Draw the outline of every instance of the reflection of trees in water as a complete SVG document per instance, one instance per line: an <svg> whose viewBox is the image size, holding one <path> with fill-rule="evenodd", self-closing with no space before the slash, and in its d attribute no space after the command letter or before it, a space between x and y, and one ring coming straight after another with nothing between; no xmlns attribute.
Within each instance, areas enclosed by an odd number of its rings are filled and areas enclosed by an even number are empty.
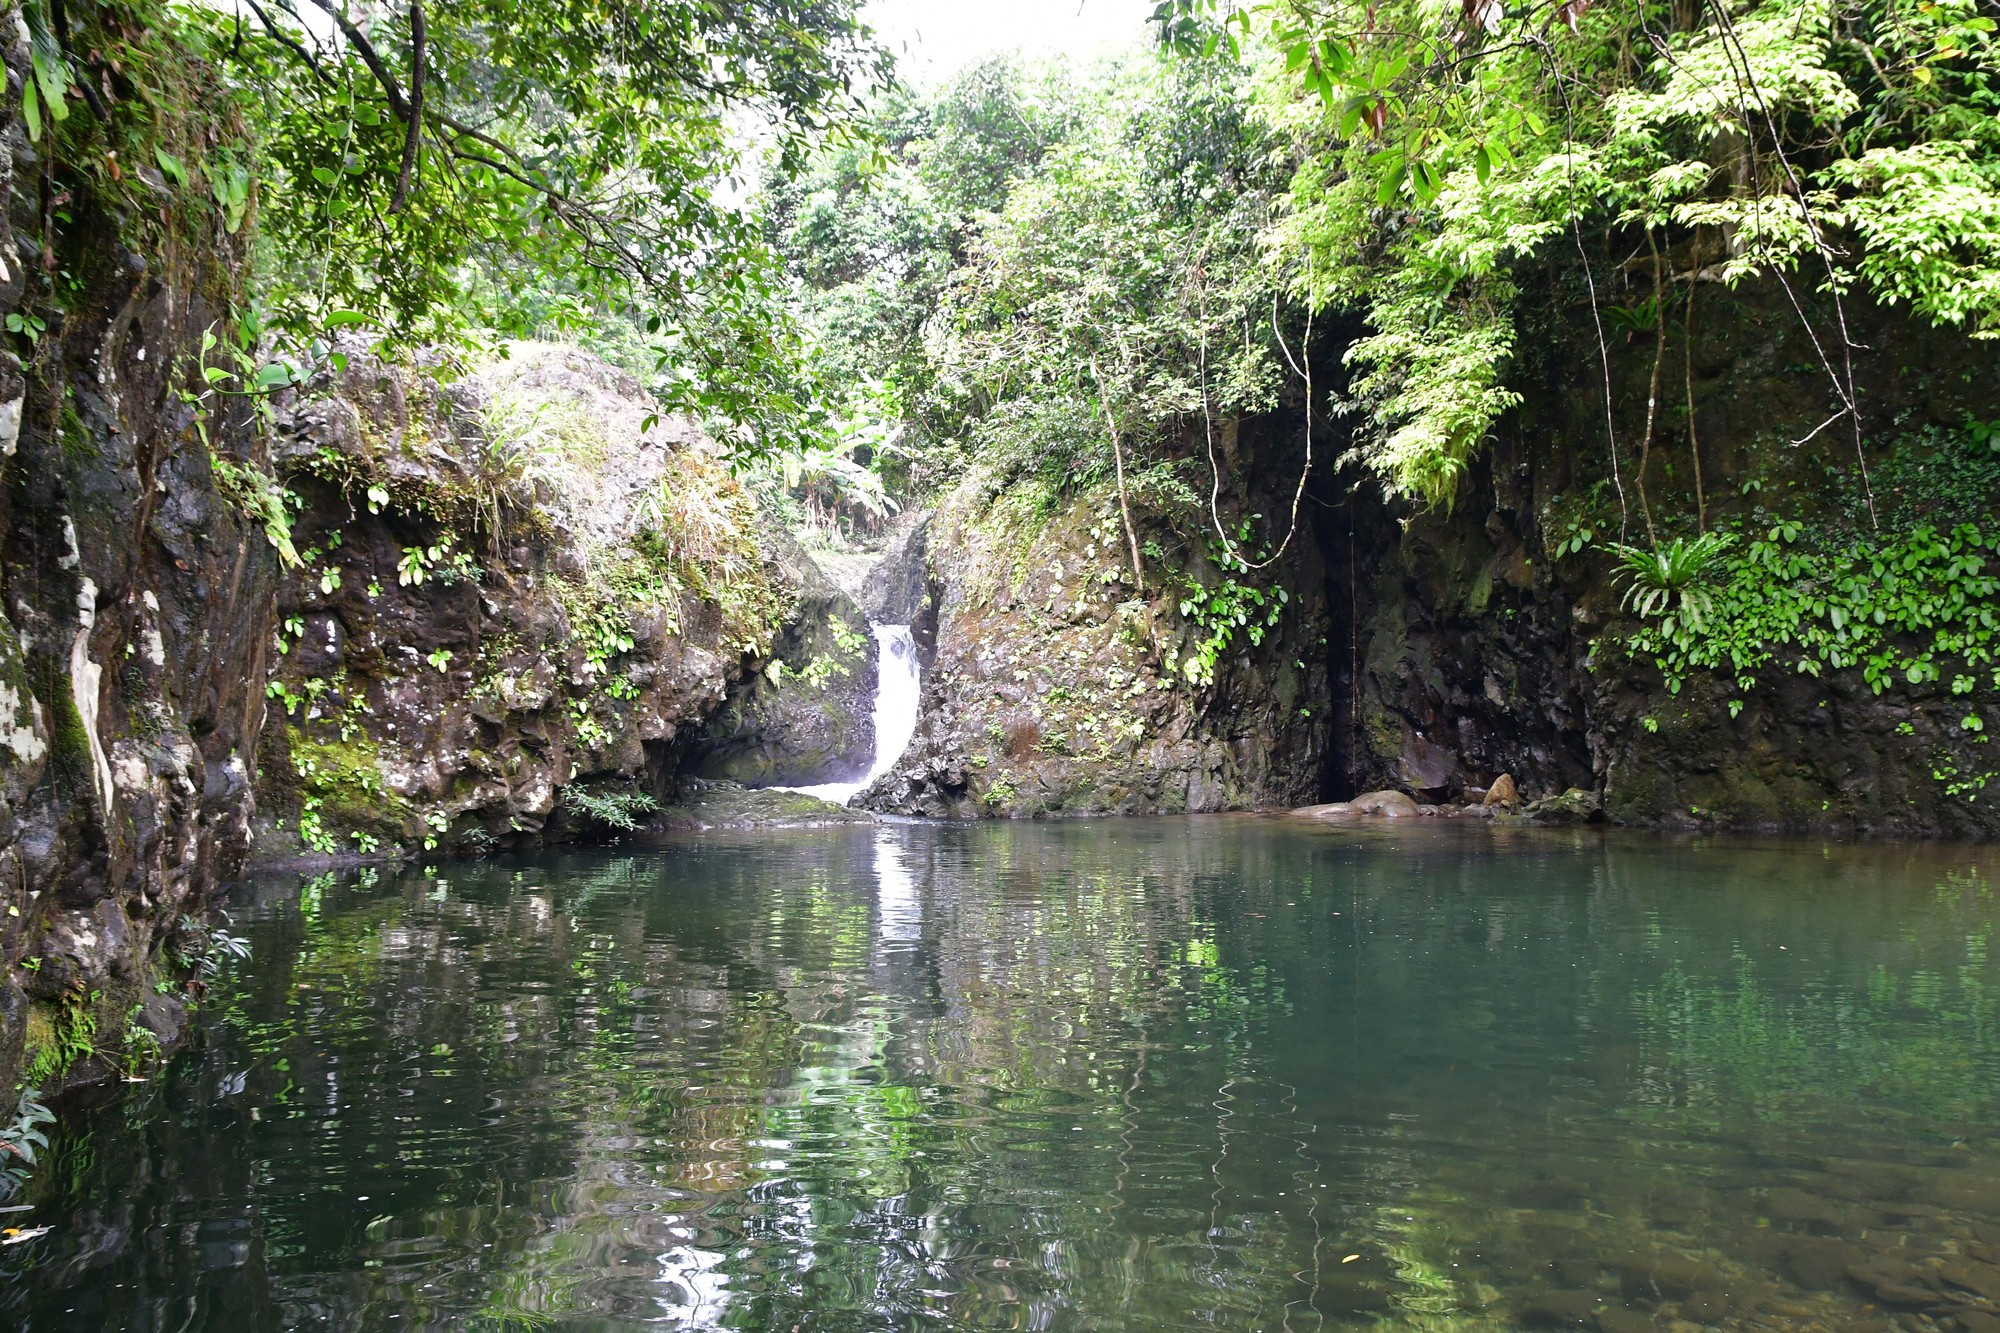
<svg viewBox="0 0 2000 1333"><path fill-rule="evenodd" d="M1992 884L1979 874L1948 874L1937 884L1933 910L1908 915L1881 959L1851 963L1843 975L1785 976L1784 960L1755 957L1740 945L1733 951L1734 974L1700 973L1671 951L1656 985L1638 997L1641 1022L1640 1102L1648 1118L1713 1126L1749 1113L1763 1120L1821 1123L1867 1118L1877 1123L1918 1121L1930 1133L1991 1131L2000 1079L1994 1048L2000 1033L2000 994L1990 957L1996 902Z"/></svg>
<svg viewBox="0 0 2000 1333"><path fill-rule="evenodd" d="M838 832L682 843L660 856L566 858L361 884L348 876L253 913L254 964L213 1001L217 1039L67 1153L41 1187L80 1223L42 1253L56 1287L83 1288L163 1229L196 1239L142 1251L150 1285L305 1328L446 1322L454 1311L535 1323L577 1314L737 1327L870 1327L921 1319L1028 1326L1318 1325L1320 1312L1449 1322L1480 1290L1535 1270L1573 1219L1611 1214L1639 1235L1671 1200L1698 1224L1708 1205L1670 1177L1716 1170L1718 1132L1757 1144L1756 1110L1788 1123L1856 1087L1936 1120L1990 1112L1995 1019L1985 943L1994 913L1983 880L1919 901L1866 883L1914 873L1870 853L1851 858L1524 835L1500 862L1488 843L1426 833L1311 834L1217 821Z"/></svg>

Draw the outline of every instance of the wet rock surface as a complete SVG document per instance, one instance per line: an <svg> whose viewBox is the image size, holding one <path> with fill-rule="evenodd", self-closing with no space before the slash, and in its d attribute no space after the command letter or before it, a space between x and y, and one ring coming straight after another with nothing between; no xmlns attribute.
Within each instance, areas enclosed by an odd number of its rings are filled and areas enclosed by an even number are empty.
<svg viewBox="0 0 2000 1333"><path fill-rule="evenodd" d="M710 781L730 781L752 786L801 785L859 779L867 770L875 750L873 703L879 666L879 648L867 631L868 616L783 532L774 531L765 537L784 582L794 589L786 623L763 670L748 674L730 688L725 705L691 741L682 764L683 773Z"/></svg>
<svg viewBox="0 0 2000 1333"><path fill-rule="evenodd" d="M98 1079L180 1041L182 1004L201 983L186 964L205 950L205 917L219 882L240 870L250 849L251 774L263 711L261 685L278 557L242 501L269 477L265 443L242 399L209 404L198 427L176 370L198 358L210 327L230 327L249 239L216 226L166 255L134 250L109 208L81 182L62 196L62 306L39 337L0 350L0 863L0 1115L11 1115L15 1087L28 1078L49 1095L68 1083ZM47 239L43 164L27 141L14 101L29 72L26 31L9 29L4 53L10 79L0 122L0 314L18 311Z"/></svg>
<svg viewBox="0 0 2000 1333"><path fill-rule="evenodd" d="M1598 822L1603 819L1603 800L1596 792L1579 788L1571 788L1562 793L1528 803L1521 812L1527 817L1544 823L1575 824Z"/></svg>
<svg viewBox="0 0 2000 1333"><path fill-rule="evenodd" d="M683 420L648 425L654 405L631 376L576 348L516 343L507 358L449 385L357 355L342 378L308 387L280 417L280 465L306 504L293 533L305 561L278 593L281 653L269 677L274 704L260 759L259 856L377 855L417 849L467 852L620 833L675 796L685 771L778 782L864 767L872 748L873 643L859 630L860 612L756 506L702 435Z"/></svg>
<svg viewBox="0 0 2000 1333"><path fill-rule="evenodd" d="M909 815L999 817L1202 811L1294 805L1320 794L1330 742L1330 713L1316 705L1329 688L1319 649L1321 571L1308 543L1297 543L1283 570L1265 579L1288 587L1283 612L1254 635L1236 634L1201 684L1191 666L1207 633L1176 609L1187 589L1136 588L1115 522L1116 497L1102 485L1035 516L995 501L992 478L975 468L921 530L927 587L912 624L925 669L919 728L904 761L858 799L870 808ZM880 587L909 593L904 573L891 570ZM1220 582L1217 570L1190 568L1185 577ZM1187 544L1163 531L1158 540Z"/></svg>
<svg viewBox="0 0 2000 1333"><path fill-rule="evenodd" d="M1645 544L1636 492L1625 475L1626 532L1606 484L1604 386L1594 341L1581 344L1560 302L1546 293L1547 308L1523 317L1539 334L1518 370L1524 400L1473 467L1452 510L1418 511L1370 494L1328 495L1318 531L1331 573L1329 645L1341 748L1326 796L1383 787L1416 790L1437 779L1461 785L1424 799L1454 799L1509 772L1525 800L1560 796L1573 787L1601 794L1610 823L1964 837L2000 835L2000 805L1938 778L1941 755L1962 775L1988 771L1949 681L1896 680L1878 694L1857 669L1807 673L1784 651L1745 689L1701 671L1673 689L1648 657L1635 660L1621 645L1636 624L1621 607L1626 583L1602 551L1563 545L1582 533ZM1839 513L1832 491L1857 488L1852 443L1771 451L1771 431L1801 439L1826 417L1814 381L1795 369L1814 355L1781 290L1747 283L1728 317L1716 314L1686 370L1697 458L1681 438L1673 471L1652 481L1653 516L1683 525L1700 512L1709 531L1740 523L1743 541L1757 540L1779 518ZM1865 302L1855 304L1855 376L1870 404L1864 428L1878 469L1899 436L1985 418L2000 389L2000 366L1987 348ZM1625 433L1641 429L1653 365L1648 348L1611 348L1609 385ZM1693 466L1709 480L1704 502L1693 493Z"/></svg>
<svg viewBox="0 0 2000 1333"><path fill-rule="evenodd" d="M887 544L867 570L857 597L870 622L880 624L914 624L929 608L930 584L928 558L931 519L927 513L910 514L893 532Z"/></svg>
<svg viewBox="0 0 2000 1333"><path fill-rule="evenodd" d="M1402 792L1390 791L1379 791L1360 794L1347 804L1351 811L1358 814L1396 818L1416 816L1421 808L1415 800Z"/></svg>
<svg viewBox="0 0 2000 1333"><path fill-rule="evenodd" d="M695 830L794 827L823 827L874 822L873 816L803 794L773 789L754 789L730 782L699 781L688 785L679 801L662 811L655 823L663 828Z"/></svg>

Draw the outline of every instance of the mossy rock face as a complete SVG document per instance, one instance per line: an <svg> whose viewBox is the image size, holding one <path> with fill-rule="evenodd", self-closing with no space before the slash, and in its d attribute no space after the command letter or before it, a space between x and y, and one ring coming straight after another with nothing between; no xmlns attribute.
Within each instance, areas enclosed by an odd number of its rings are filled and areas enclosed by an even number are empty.
<svg viewBox="0 0 2000 1333"><path fill-rule="evenodd" d="M259 742L279 557L262 526L219 479L218 458L259 479L271 476L267 438L242 400L206 403L200 423L179 393L210 329L227 330L242 302L250 234L230 231L210 212L205 190L172 192L174 243L157 243L157 197L128 172L124 184L79 181L51 222L65 277L59 320L26 263L0 274L0 314L48 317L27 368L12 351L0 351L0 451L9 478L0 498L0 907L0 972L0 1087L13 1088L34 1048L50 1078L102 1076L102 1062L46 1063L54 1033L38 1006L84 1004L101 1050L121 1050L126 1016L140 1004L136 983L184 917L202 918L218 884L239 874L250 853L251 763ZM196 168L201 153L236 150L229 121L202 116L199 145L168 129L164 146ZM0 155L0 183L14 192L40 177L45 165L18 135ZM182 78L218 88L193 55L163 48L147 79ZM0 209L0 254L18 247L11 214ZM74 14L82 50L95 43L92 14ZM188 979L170 968L155 979L172 988ZM25 69L25 49L17 44L10 67Z"/></svg>
<svg viewBox="0 0 2000 1333"><path fill-rule="evenodd" d="M564 814L566 786L630 789L657 799L672 791L697 748L732 742L735 774L770 782L815 780L830 768L859 775L872 755L872 646L861 615L762 513L709 441L687 420L666 419L632 376L577 348L521 342L506 357L447 384L417 368L387 366L355 347L348 370L281 409L279 466L304 505L293 534L306 566L286 576L277 599L286 650L271 666L272 714L285 716L262 755L259 855L269 862L487 850L613 836L616 831ZM829 664L810 689L805 678L817 660Z"/></svg>
<svg viewBox="0 0 2000 1333"><path fill-rule="evenodd" d="M811 827L872 823L873 816L800 793L770 789L755 789L728 782L703 782L695 784L680 803L663 811L656 822L669 829L725 829L771 827Z"/></svg>
<svg viewBox="0 0 2000 1333"><path fill-rule="evenodd" d="M1319 797L1334 733L1325 636L1325 572L1314 542L1299 539L1267 570L1232 574L1205 558L1206 517L1134 507L1139 542L1147 549L1143 592L1134 576L1115 489L1109 482L1061 493L1030 478L1008 481L975 467L922 529L928 577L912 628L924 669L922 714L912 746L894 770L858 799L871 809L930 816L1008 818L1202 811L1302 804ZM1298 477L1297 438L1277 428L1238 437L1273 493L1235 497L1224 517L1287 513L1291 497L1276 497L1278 472ZM1196 610L1232 584L1271 600L1277 619L1230 627L1217 648L1209 647L1223 617L1203 622ZM1282 524L1269 534L1274 549L1284 537Z"/></svg>
<svg viewBox="0 0 2000 1333"><path fill-rule="evenodd" d="M1515 385L1524 395L1514 421L1471 466L1453 507L1421 511L1358 490L1322 544L1337 571L1329 649L1359 669L1327 702L1359 716L1360 727L1346 726L1331 796L1409 781L1403 737L1422 737L1455 755L1454 779L1473 789L1511 772L1526 799L1554 797L1553 814L1572 788L1599 794L1611 823L1967 837L2000 837L2000 805L1976 787L2000 785L2000 768L1962 717L2000 720L2000 699L1984 673L1969 673L1967 695L1951 694L1955 663L1940 684L1894 680L1878 695L1856 671L1801 672L1796 652L1782 651L1741 691L1730 673L1694 672L1672 690L1651 659L1624 650L1635 624L1622 604L1627 586L1604 542L1647 545L1649 521L1664 540L1706 529L1759 540L1783 519L1823 532L1870 533L1852 432L1818 431L1828 412L1815 348L1780 286L1746 282L1728 293L1700 284L1689 365L1669 346L1666 381L1682 387L1660 407L1645 474L1629 444L1644 434L1657 348L1643 338L1608 348L1612 408L1621 454L1624 515L1606 454L1604 365L1592 327L1573 318L1584 293L1552 275L1522 303ZM1847 306L1865 449L1883 533L1922 521L1994 523L2000 498L1990 487L1946 486L1930 440L1993 416L2000 395L2000 362L1986 346L1857 298Z"/></svg>
<svg viewBox="0 0 2000 1333"><path fill-rule="evenodd" d="M743 679L730 690L727 701L691 745L683 765L686 773L701 780L734 782L749 786L804 785L855 780L867 771L874 755L873 707L880 653L861 607L836 587L789 535L771 534L767 543L795 590L785 626L764 669Z"/></svg>
<svg viewBox="0 0 2000 1333"><path fill-rule="evenodd" d="M1553 824L1582 824L1600 822L1604 819L1604 803L1599 793L1579 788L1570 788L1562 793L1546 797L1528 804L1521 811L1526 817L1537 822Z"/></svg>

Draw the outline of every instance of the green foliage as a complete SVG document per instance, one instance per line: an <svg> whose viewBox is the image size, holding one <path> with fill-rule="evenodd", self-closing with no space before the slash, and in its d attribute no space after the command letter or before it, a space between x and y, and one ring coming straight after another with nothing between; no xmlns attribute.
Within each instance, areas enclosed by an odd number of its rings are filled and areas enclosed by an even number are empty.
<svg viewBox="0 0 2000 1333"><path fill-rule="evenodd" d="M469 552L454 549L452 538L444 537L428 545L405 547L398 562L398 583L402 586L420 586L429 580L448 586L460 582L476 582L481 574Z"/></svg>
<svg viewBox="0 0 2000 1333"><path fill-rule="evenodd" d="M1628 586L1621 605L1644 619L1662 618L1662 634L1673 636L1676 622L1694 634L1700 631L1713 604L1712 595L1701 583L1734 542L1730 534L1707 533L1691 539L1678 536L1649 550L1613 543L1606 548L1618 558Z"/></svg>
<svg viewBox="0 0 2000 1333"><path fill-rule="evenodd" d="M996 60L970 69L923 102L891 101L877 115L885 153L834 153L771 203L772 225L800 286L816 354L832 379L883 386L844 412L869 427L869 468L920 487L950 481L972 456L991 464L1000 489L1033 478L1047 506L1113 471L1108 410L1142 474L1189 419L1212 422L1275 406L1283 353L1273 324L1275 285L1256 248L1278 182L1265 137L1248 120L1241 76L1218 65L1131 62L1087 80L1057 69ZM1280 321L1297 347L1293 311Z"/></svg>
<svg viewBox="0 0 2000 1333"><path fill-rule="evenodd" d="M569 710L578 741L589 751L600 751L612 740L612 733L595 717L590 699L585 698L574 698L569 701Z"/></svg>
<svg viewBox="0 0 2000 1333"><path fill-rule="evenodd" d="M1633 0L1540 7L1474 3L1446 13L1417 0L1301 6L1289 0L1166 0L1156 14L1168 45L1206 58L1236 53L1257 70L1263 119L1296 156L1289 208L1271 233L1305 299L1363 307L1373 330L1350 349L1357 394L1378 423L1358 451L1400 491L1445 505L1494 422L1516 400L1503 379L1514 348L1513 303L1522 273L1613 227L1643 252L1648 242L1730 282L1795 271L1834 295L1859 287L1978 337L2000 336L2000 57L1994 21L1972 0L1776 0L1687 8ZM1599 315L1613 329L1655 328L1666 291ZM1853 387L1830 362L1837 397L1851 401Z"/></svg>
<svg viewBox="0 0 2000 1333"><path fill-rule="evenodd" d="M63 1078L80 1063L95 1057L98 1021L94 1006L97 995L78 992L64 996L53 1021L30 1022L23 1077L29 1085L39 1085Z"/></svg>
<svg viewBox="0 0 2000 1333"><path fill-rule="evenodd" d="M592 600L582 604L581 613L572 627L572 633L584 648L586 677L604 673L613 659L632 650L634 646L629 618L625 610L610 600Z"/></svg>
<svg viewBox="0 0 2000 1333"><path fill-rule="evenodd" d="M763 559L758 537L762 521L746 486L713 461L688 450L674 455L674 469L637 506L641 529L635 543L637 559L606 571L605 576L624 600L656 603L668 611L671 623L678 625L679 599L684 589L716 605L721 610L725 640L747 650L766 651L780 615L780 597Z"/></svg>
<svg viewBox="0 0 2000 1333"><path fill-rule="evenodd" d="M54 1122L56 1117L40 1099L40 1089L32 1086L22 1087L12 1120L0 1127L0 1198L8 1198L18 1193L28 1178L28 1168L36 1164L37 1151L48 1147L48 1139L41 1127Z"/></svg>
<svg viewBox="0 0 2000 1333"><path fill-rule="evenodd" d="M818 653L796 673L801 682L810 690L822 690L836 677L844 679L851 677L852 671L848 662L864 654L869 641L866 635L852 629L838 616L828 618L828 625L835 641L836 652L832 654ZM786 665L783 660L774 658L766 667L765 674L774 687L781 686L787 673Z"/></svg>
<svg viewBox="0 0 2000 1333"><path fill-rule="evenodd" d="M398 832L414 814L409 800L386 788L375 743L359 730L344 730L340 739L316 739L296 724L288 726L287 739L302 795L299 828L304 845L326 856L340 851L342 836L352 839L357 832L368 836L360 841L365 854L371 839L379 846L380 834Z"/></svg>
<svg viewBox="0 0 2000 1333"><path fill-rule="evenodd" d="M761 224L730 199L753 168L788 174L811 146L848 132L861 99L888 81L889 62L846 0L755 0L737 5L508 6L491 0L440 0L384 10L328 0L222 6L162 0L26 0L18 9L30 49L21 120L48 168L55 258L68 259L68 235L108 217L142 253L214 256L233 282L240 259L253 259L246 323L279 336L302 365L345 364L334 335L367 327L395 346L486 341L556 322L616 328L666 403L743 428L731 441L753 455L792 437L814 413L799 380L802 347ZM66 269L32 263L28 303L9 328L32 346L48 327Z"/></svg>
<svg viewBox="0 0 2000 1333"><path fill-rule="evenodd" d="M299 22L284 3L241 16L194 5L173 11L174 21L220 65L261 137L256 185L267 239L287 262L271 271L273 309L296 336L311 336L351 312L401 336L436 337L466 320L468 263L498 296L536 269L567 275L584 292L640 291L656 317L691 320L726 312L754 284L755 228L715 198L714 184L739 167L727 127L731 115L754 113L775 131L781 156L794 159L813 135L851 112L854 95L884 78L886 63L846 5L774 0L716 9L647 2L610 8L525 8L480 0L366 14L315 2L314 23ZM227 174L218 185L225 202L235 190Z"/></svg>
<svg viewBox="0 0 2000 1333"><path fill-rule="evenodd" d="M1754 688L1758 673L1771 666L1810 675L1857 667L1877 695L1899 681L1912 685L1935 684L1953 669L1970 693L1983 675L1990 691L2000 692L2000 528L1963 524L1944 531L1921 522L1898 534L1875 537L1822 537L1795 523L1779 523L1743 548L1714 561L1716 576L1708 613L1697 621L1671 614L1642 626L1628 641L1634 653L1652 655L1675 693L1694 670L1727 675L1741 691Z"/></svg>
<svg viewBox="0 0 2000 1333"><path fill-rule="evenodd" d="M636 831L640 826L640 816L657 812L660 807L651 795L628 786L601 786L594 788L574 783L563 788L563 802L567 812L603 829L621 832Z"/></svg>
<svg viewBox="0 0 2000 1333"><path fill-rule="evenodd" d="M264 530L267 539L287 568L298 568L302 562L292 540L290 517L286 510L283 490L273 477L251 464L236 462L215 453L208 458L218 494Z"/></svg>
<svg viewBox="0 0 2000 1333"><path fill-rule="evenodd" d="M229 934L230 916L218 908L211 916L199 918L183 914L177 924L174 939L174 951L180 965L192 971L204 982L212 982L220 975L229 961L242 962L250 957L250 947L247 938Z"/></svg>
<svg viewBox="0 0 2000 1333"><path fill-rule="evenodd" d="M1211 543L1211 557L1222 572L1214 582L1205 584L1191 575L1183 575L1178 610L1197 630L1193 644L1178 660L1178 669L1191 685L1207 687L1214 683L1217 664L1240 632L1252 646L1260 645L1267 633L1278 624L1290 595L1283 585L1260 587L1239 581L1238 576L1250 573L1249 564L1218 541ZM1177 663L1170 659L1169 670Z"/></svg>
<svg viewBox="0 0 2000 1333"><path fill-rule="evenodd" d="M1257 160L1261 147L1240 116L1234 83L1220 69L1131 67L1117 73L1086 102L1068 141L1047 148L1036 170L1016 183L1000 210L980 220L945 296L952 337L938 352L943 373L965 401L968 440L1008 468L1033 471L1063 489L1089 484L1110 469L1112 430L1128 435L1136 459L1189 420L1217 421L1275 407L1284 351L1271 319L1273 280L1258 261L1255 239L1268 222L1265 193L1229 176Z"/></svg>
<svg viewBox="0 0 2000 1333"><path fill-rule="evenodd" d="M828 620L829 628L834 637L838 652L843 656L852 658L860 655L866 651L869 640L866 634L851 627L839 616L830 616Z"/></svg>

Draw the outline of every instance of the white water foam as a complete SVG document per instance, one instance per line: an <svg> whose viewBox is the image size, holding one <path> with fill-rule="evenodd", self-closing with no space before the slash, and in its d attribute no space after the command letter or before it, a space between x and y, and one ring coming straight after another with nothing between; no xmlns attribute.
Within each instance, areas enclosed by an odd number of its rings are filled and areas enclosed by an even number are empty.
<svg viewBox="0 0 2000 1333"><path fill-rule="evenodd" d="M899 762L914 733L919 716L920 670L909 625L876 625L871 627L878 646L878 678L874 706L875 753L867 773L857 781L782 788L843 805Z"/></svg>

